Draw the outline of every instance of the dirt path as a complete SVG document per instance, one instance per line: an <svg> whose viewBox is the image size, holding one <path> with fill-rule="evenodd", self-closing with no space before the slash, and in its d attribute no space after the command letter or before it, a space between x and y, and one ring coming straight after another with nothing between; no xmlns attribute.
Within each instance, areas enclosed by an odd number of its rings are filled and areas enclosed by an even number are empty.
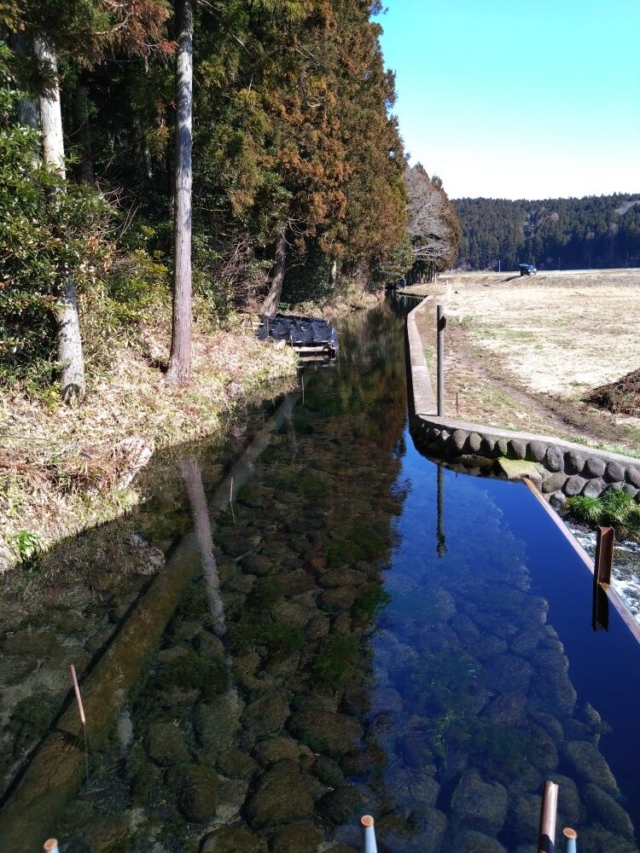
<svg viewBox="0 0 640 853"><path fill-rule="evenodd" d="M600 446L626 453L640 455L640 417L617 416L582 401L589 391L605 382L615 382L640 364L640 270L542 274L524 282L511 274L480 274L442 275L438 285L413 288L434 296L433 305L419 312L418 325L430 367L435 374L435 303L444 303L447 317L445 352L446 413L455 417L508 429L524 430Z"/></svg>

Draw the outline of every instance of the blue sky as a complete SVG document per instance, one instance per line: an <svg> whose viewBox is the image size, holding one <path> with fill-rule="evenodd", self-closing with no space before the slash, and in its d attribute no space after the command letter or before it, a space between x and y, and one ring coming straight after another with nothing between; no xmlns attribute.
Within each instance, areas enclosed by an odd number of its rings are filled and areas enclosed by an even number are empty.
<svg viewBox="0 0 640 853"><path fill-rule="evenodd" d="M398 99L394 109L411 163L421 162L430 175L439 175L449 196L538 199L629 192L640 193L640 0L389 0L385 0L386 12L376 19L384 31L381 42L387 67L395 71Z"/></svg>

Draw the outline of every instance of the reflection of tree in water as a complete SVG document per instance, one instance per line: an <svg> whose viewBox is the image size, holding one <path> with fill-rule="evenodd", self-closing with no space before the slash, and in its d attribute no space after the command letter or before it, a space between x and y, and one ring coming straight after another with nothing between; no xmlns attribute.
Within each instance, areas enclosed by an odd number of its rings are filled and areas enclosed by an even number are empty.
<svg viewBox="0 0 640 853"><path fill-rule="evenodd" d="M211 827L218 821L243 827L245 833L274 839L298 820L312 825L316 844L333 833L331 827L355 819L365 795L350 777L375 778L377 757L365 732L372 681L369 631L376 614L388 602L383 571L390 563L395 521L406 495L397 485L403 448L404 384L401 321L385 310L361 318L362 332L348 327L338 367L306 374L304 402L299 401L248 465L251 475L245 482L234 468L234 512L215 497L208 474L217 464L201 451L202 477L193 459L181 464L202 554L202 570L183 599L130 715L136 740L107 756L100 772L121 785L120 801L163 823L166 844L180 846L202 835L201 815ZM97 792L85 792L83 805L95 825L122 823ZM131 851L143 850L148 840L144 826L126 843ZM175 488L157 498L158 507L182 503ZM211 782L217 776L217 804L202 795L202 784ZM276 802L268 792L279 785L288 793ZM192 792L200 813L185 801L184 790ZM349 336L359 336L355 356L349 353Z"/></svg>

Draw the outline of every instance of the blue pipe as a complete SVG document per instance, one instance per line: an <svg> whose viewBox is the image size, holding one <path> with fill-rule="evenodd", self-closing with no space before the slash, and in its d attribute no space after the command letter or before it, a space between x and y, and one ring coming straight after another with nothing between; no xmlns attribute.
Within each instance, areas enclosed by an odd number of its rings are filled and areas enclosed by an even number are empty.
<svg viewBox="0 0 640 853"><path fill-rule="evenodd" d="M362 853L377 853L377 848L373 817L369 815L366 815L361 818L361 825L363 829L362 840Z"/></svg>

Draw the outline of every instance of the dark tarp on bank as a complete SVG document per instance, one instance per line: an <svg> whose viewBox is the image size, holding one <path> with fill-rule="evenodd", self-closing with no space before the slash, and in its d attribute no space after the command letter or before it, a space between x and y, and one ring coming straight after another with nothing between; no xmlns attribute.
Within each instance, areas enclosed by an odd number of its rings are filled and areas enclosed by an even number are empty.
<svg viewBox="0 0 640 853"><path fill-rule="evenodd" d="M257 335L260 340L266 340L270 338L276 340L283 340L300 352L310 349L321 348L326 349L326 356L332 358L337 355L338 347L338 336L334 327L324 319L279 315L274 317L264 316L262 323L257 331Z"/></svg>

